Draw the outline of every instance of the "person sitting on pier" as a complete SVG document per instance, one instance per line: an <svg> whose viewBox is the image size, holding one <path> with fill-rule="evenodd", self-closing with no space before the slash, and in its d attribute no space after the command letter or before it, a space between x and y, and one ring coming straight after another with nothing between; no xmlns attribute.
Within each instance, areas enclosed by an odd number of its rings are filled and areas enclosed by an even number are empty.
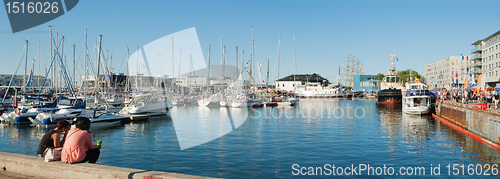
<svg viewBox="0 0 500 179"><path fill-rule="evenodd" d="M98 160L100 153L100 149L99 151L100 146L97 147L93 145L92 140L92 135L90 131L89 132L90 126L90 120L85 117L79 117L76 122L76 128L69 131L67 136L65 146L64 144L61 157L61 161L66 162L70 164L75 163L84 163L88 161L90 163L94 163Z"/></svg>
<svg viewBox="0 0 500 179"><path fill-rule="evenodd" d="M39 144L39 147L37 153L39 156L43 157L45 152L47 148L51 147L58 148L62 147L65 141L65 138L68 130L69 122L65 121L66 120L61 120L56 124L56 128L53 129L46 133L42 138ZM62 140L61 141L60 133L64 134L64 136Z"/></svg>

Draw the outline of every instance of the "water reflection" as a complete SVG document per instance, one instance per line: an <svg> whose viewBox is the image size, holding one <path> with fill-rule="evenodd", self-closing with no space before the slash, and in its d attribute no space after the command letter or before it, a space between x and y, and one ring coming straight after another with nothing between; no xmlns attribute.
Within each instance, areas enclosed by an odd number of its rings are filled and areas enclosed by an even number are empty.
<svg viewBox="0 0 500 179"><path fill-rule="evenodd" d="M181 150L187 149L193 147L206 143L219 138L231 132L243 124L248 117L247 108L213 108L194 106L176 106L171 109L172 119L177 137Z"/></svg>

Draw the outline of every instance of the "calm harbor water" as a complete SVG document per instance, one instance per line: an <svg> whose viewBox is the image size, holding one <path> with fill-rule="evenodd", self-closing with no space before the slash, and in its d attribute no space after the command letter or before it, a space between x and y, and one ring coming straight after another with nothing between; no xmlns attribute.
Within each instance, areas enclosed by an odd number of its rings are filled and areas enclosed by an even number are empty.
<svg viewBox="0 0 500 179"><path fill-rule="evenodd" d="M468 177L467 164L499 165L500 159L499 152L460 133L426 116L421 117L402 114L400 106L395 108L375 105L375 101L362 101L319 99L302 99L299 106L263 108L239 111L235 109L228 113L226 108L203 108L196 106L174 107L170 112L170 116L151 118L145 122L133 123L118 127L92 131L95 140L101 139L103 143L99 164L140 169L172 172L204 176L228 178L292 178L296 173L300 175L301 167L323 167L327 164L343 167L357 166L364 164L374 167L393 167L396 175L401 167L425 167L425 176L431 176L431 166L440 166L441 177L456 177L452 173L448 174L447 164L465 164L465 174L461 177ZM0 131L0 151L31 155L35 156L39 140L47 130L24 126L1 126ZM208 142L181 148L179 135L190 135ZM200 136L192 134L203 129L211 131ZM178 124L179 119L190 125L181 129ZM225 118L232 118L230 125L223 122ZM319 172L316 177L332 177ZM244 120L238 120L238 115L244 117ZM301 171L307 175L307 168ZM362 176L369 177L365 171Z"/></svg>

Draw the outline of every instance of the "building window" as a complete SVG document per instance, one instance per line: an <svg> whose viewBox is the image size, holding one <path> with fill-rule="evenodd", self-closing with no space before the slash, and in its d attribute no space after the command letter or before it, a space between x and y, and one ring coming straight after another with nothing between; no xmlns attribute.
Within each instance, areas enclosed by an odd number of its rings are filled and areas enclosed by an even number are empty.
<svg viewBox="0 0 500 179"><path fill-rule="evenodd" d="M284 87L285 87L284 83L283 86Z"/></svg>
<svg viewBox="0 0 500 179"><path fill-rule="evenodd" d="M498 71L496 71L496 76L498 76Z"/></svg>

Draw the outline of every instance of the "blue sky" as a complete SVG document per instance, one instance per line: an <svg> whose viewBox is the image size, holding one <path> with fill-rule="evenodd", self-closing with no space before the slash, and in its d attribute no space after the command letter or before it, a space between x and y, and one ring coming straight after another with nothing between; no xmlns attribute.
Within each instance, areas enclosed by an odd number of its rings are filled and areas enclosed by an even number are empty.
<svg viewBox="0 0 500 179"><path fill-rule="evenodd" d="M223 37L226 48L226 59L229 64L234 64L235 47L245 51L245 59L249 59L252 48L251 28L255 27L256 56L264 65L270 57L271 80L276 78L276 62L279 30L282 30L280 77L294 73L293 62L292 35L295 34L297 73L318 73L332 81L336 81L339 66L347 53L357 56L363 64L365 74L386 73L390 65L389 54L396 53L400 61L398 65L399 70L411 68L421 72L423 65L452 56L469 55L475 41L482 39L500 30L498 9L500 1L486 0L475 0L455 1L451 0L431 1L401 1L397 0L365 1L358 0L348 1L319 0L309 1L303 0L239 1L102 1L87 0L79 2L75 8L61 17L36 27L14 34L11 31L5 8L0 8L0 63L0 74L12 74L23 50L25 39L30 41L28 58L37 60L37 40L41 43L42 57L48 67L49 40L48 26L53 25L53 31L65 36L65 53L70 62L72 44L76 45L78 55L83 52L84 30L88 29L89 48L93 48L94 39L103 34L103 48L113 54L113 71L124 72L126 47L130 47L130 55L136 48L169 34L192 27L196 28L204 56L206 59L209 44L212 44L211 63L220 63L220 38Z"/></svg>

